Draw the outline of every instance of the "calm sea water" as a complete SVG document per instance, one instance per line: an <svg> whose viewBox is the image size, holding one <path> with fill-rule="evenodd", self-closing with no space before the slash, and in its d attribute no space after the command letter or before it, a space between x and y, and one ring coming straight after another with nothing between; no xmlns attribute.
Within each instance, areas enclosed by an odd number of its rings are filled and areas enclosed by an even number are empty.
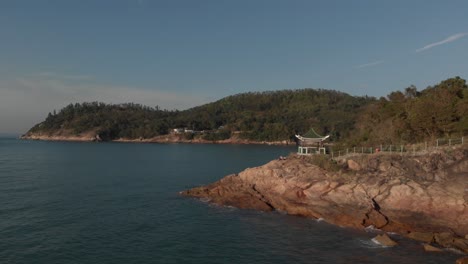
<svg viewBox="0 0 468 264"><path fill-rule="evenodd" d="M228 174L239 172L247 167L257 166L281 155L286 155L295 149L286 147L214 145L87 143L23 141L13 139L0 139L0 263L453 263L458 256L453 253L424 253L419 243L395 237L401 244L395 248L382 248L369 240L376 234L332 226L324 222L276 213L265 213L210 205L195 199L178 196L179 191L192 187L213 182Z"/></svg>

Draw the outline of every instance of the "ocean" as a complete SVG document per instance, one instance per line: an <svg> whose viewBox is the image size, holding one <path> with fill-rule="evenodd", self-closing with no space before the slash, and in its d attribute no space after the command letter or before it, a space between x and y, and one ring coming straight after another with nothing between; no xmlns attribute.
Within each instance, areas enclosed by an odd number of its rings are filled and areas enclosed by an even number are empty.
<svg viewBox="0 0 468 264"><path fill-rule="evenodd" d="M253 145L221 145L52 142L18 140L11 138L0 138L0 263L176 263L380 263L454 263L460 256L453 252L435 253L423 252L421 243L408 240L397 235L391 235L401 245L389 249L375 244L370 239L376 235L374 231L357 230L333 226L323 221L287 215L277 212L262 212L212 205L200 200L180 196L177 192L193 187L213 182L229 174L237 173L249 167L257 166L296 150L292 147Z"/></svg>

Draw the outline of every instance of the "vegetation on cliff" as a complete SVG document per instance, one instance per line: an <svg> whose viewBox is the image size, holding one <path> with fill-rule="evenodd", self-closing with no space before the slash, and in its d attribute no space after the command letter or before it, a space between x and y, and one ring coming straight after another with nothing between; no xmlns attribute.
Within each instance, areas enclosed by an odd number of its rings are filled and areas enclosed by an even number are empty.
<svg viewBox="0 0 468 264"><path fill-rule="evenodd" d="M81 103L71 104L62 109L57 113L49 113L46 120L34 126L28 133L52 135L57 132L64 132L73 135L78 135L85 132L93 131L103 139L128 138L147 138L168 133L170 122L176 113L131 103L115 105L98 102L86 103Z"/></svg>
<svg viewBox="0 0 468 264"><path fill-rule="evenodd" d="M312 127L322 134L330 134L333 141L341 141L348 145L356 145L364 143L413 143L436 137L466 135L468 131L468 88L465 80L458 77L454 77L420 91L413 85L401 91L392 92L388 96L378 99L371 97L358 97L335 91L316 89L287 90L268 92L253 92L229 96L218 101L182 111L171 111L131 103L127 104L111 105L99 102L70 104L57 113L49 113L46 120L33 127L27 134L53 135L57 133L75 135L91 131L104 139L110 140L120 138L134 139L149 138L170 133L172 128L185 128L195 131L209 131L200 137L206 140L220 140L228 138L235 132L243 139L258 141L274 141L290 139L296 132L304 133ZM186 134L190 138L196 135Z"/></svg>
<svg viewBox="0 0 468 264"><path fill-rule="evenodd" d="M351 145L366 142L375 144L384 142L392 144L405 143L413 143L420 142L424 140L433 139L440 137L445 137L462 136L468 134L468 87L465 80L459 77L455 77L443 81L437 85L428 87L420 92L415 86L411 86L402 91L391 92L386 98L382 97L377 101L370 104L359 114L356 123L354 134L349 140Z"/></svg>

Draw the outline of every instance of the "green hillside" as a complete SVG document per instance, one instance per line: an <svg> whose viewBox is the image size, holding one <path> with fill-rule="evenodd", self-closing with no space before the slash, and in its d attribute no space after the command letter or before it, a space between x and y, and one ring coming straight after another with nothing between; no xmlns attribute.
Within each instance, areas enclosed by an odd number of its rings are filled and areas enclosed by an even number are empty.
<svg viewBox="0 0 468 264"><path fill-rule="evenodd" d="M302 90L287 90L271 92L253 93L248 93L231 96L212 103L184 111L177 115L174 121L176 126L181 126L185 124L196 130L217 128L222 125L227 127L232 131L241 131L242 137L254 140L264 140L269 141L287 139L293 136L295 132L304 133L314 126L318 132L324 134L332 134L335 139L339 139L349 134L353 127L357 112L364 106L376 99L365 97L354 97L347 94L335 91L325 90L304 89Z"/></svg>
<svg viewBox="0 0 468 264"><path fill-rule="evenodd" d="M122 138L131 139L150 138L170 133L174 128L185 128L195 131L205 131L205 134L189 133L185 137L202 137L208 140L228 139L234 132L242 138L257 141L273 141L289 139L296 133L304 133L313 127L320 134L331 134L331 141L338 141L351 145L366 143L407 143L418 142L431 138L465 135L468 133L468 88L464 79L456 77L419 91L413 85L401 91L393 92L386 97L377 98L352 96L338 91L315 89L287 90L267 92L253 92L229 96L218 101L182 111L171 111L148 107L132 103L115 105L96 102L71 104L56 113L50 113L45 120L32 128L27 134L60 134L78 135L83 133L92 132L107 140Z"/></svg>
<svg viewBox="0 0 468 264"><path fill-rule="evenodd" d="M170 111L133 104L111 105L97 102L71 104L56 113L49 113L45 121L34 126L28 133L52 134L62 130L75 135L89 131L95 131L104 139L129 138L129 139L146 138L168 134L172 128L187 128L191 130L200 131L205 130L218 132L204 135L208 139L219 139L220 135L225 138L235 131L243 138L253 140L269 141L289 139L297 132L303 133L313 126L319 133L332 134L334 139L339 139L347 136L352 129L358 113L366 105L374 101L374 98L362 97L355 97L337 91L306 89L300 90L288 90L269 92L248 93L230 96L215 102L183 111ZM218 129L223 126L221 133Z"/></svg>

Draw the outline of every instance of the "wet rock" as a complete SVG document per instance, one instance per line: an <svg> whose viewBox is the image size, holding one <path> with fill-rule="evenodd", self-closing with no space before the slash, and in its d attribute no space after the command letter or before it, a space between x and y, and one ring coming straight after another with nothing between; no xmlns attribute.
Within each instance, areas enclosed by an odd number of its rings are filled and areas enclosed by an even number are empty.
<svg viewBox="0 0 468 264"><path fill-rule="evenodd" d="M423 244L424 250L428 252L443 252L443 250L439 248L433 246L429 244Z"/></svg>
<svg viewBox="0 0 468 264"><path fill-rule="evenodd" d="M468 240L466 239L460 238L457 238L453 239L453 246L458 249L462 250L463 252L468 253Z"/></svg>
<svg viewBox="0 0 468 264"><path fill-rule="evenodd" d="M468 257L464 257L460 258L456 260L456 264L468 264Z"/></svg>
<svg viewBox="0 0 468 264"><path fill-rule="evenodd" d="M373 238L372 241L379 244L383 246L392 247L398 245L398 243L394 241L386 234L381 234L383 235L379 235Z"/></svg>
<svg viewBox="0 0 468 264"><path fill-rule="evenodd" d="M364 219L363 224L365 226L374 226L379 229L383 228L384 226L388 224L388 219L381 213L373 209L370 213L366 214L367 219Z"/></svg>
<svg viewBox="0 0 468 264"><path fill-rule="evenodd" d="M434 239L436 243L445 247L449 247L453 245L453 242L454 238L452 233L447 232L444 232L440 233L435 233L434 235Z"/></svg>
<svg viewBox="0 0 468 264"><path fill-rule="evenodd" d="M408 238L414 239L415 240L424 242L429 243L433 242L434 236L434 234L432 233L414 232L410 232L412 233L408 234Z"/></svg>

